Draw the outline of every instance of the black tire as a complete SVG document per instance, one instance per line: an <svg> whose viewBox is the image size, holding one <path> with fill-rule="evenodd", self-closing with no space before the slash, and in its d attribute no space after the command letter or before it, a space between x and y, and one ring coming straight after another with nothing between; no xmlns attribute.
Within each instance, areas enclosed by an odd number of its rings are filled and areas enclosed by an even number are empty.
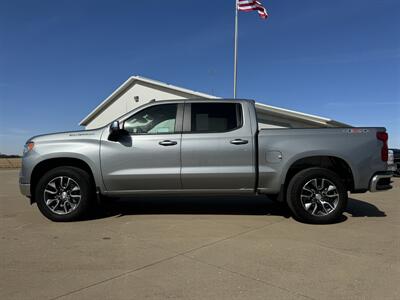
<svg viewBox="0 0 400 300"><path fill-rule="evenodd" d="M287 193L287 202L290 209L296 219L302 222L317 224L327 224L337 222L346 208L348 199L347 190L344 183L338 175L330 170L324 168L314 167L300 171L292 178L288 186ZM336 188L336 192L332 191L339 196L335 197L336 204L329 203L329 206L321 204L326 202L317 201L317 196L305 196L306 201L314 201L314 204L303 204L301 194L304 193L303 187L313 179L317 179L320 183L324 179L330 181ZM320 211L321 215L316 215L306 209L306 205L309 205L310 210L314 210L315 206ZM323 196L323 201L330 199ZM322 193L317 192L319 199ZM323 215L326 211L328 207L328 214ZM317 187L314 191L318 191ZM331 206L334 207L332 210Z"/></svg>
<svg viewBox="0 0 400 300"><path fill-rule="evenodd" d="M41 177L35 189L35 198L38 207L42 214L49 219L56 222L68 222L82 219L89 211L89 209L95 198L95 189L90 176L87 172L79 168L70 166L60 166L49 171ZM46 205L45 192L46 186L55 179L62 176L72 179L80 187L80 199L76 207L71 212L64 214L58 214L51 210L47 204Z"/></svg>

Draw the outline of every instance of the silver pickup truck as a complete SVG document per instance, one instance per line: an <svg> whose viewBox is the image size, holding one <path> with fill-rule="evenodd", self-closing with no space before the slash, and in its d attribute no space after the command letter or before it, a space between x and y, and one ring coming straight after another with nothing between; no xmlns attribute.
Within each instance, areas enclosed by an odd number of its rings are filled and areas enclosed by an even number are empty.
<svg viewBox="0 0 400 300"><path fill-rule="evenodd" d="M350 128L284 129L259 129L254 102L247 100L179 100L151 102L117 119L108 126L93 130L59 133L37 136L28 140L25 146L20 177L20 191L34 202L46 217L54 221L69 221L81 218L88 213L102 196L173 195L206 195L229 194L239 195L264 194L279 202L286 202L297 220L312 223L333 223L346 209L348 191L355 193L383 191L391 188L391 174L387 172L388 149L387 144L388 137L385 128Z"/></svg>

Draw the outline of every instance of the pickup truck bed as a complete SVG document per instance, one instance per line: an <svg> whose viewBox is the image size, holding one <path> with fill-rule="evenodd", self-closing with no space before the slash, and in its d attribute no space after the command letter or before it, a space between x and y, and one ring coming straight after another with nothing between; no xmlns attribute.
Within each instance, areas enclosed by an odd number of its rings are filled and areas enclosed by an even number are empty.
<svg viewBox="0 0 400 300"><path fill-rule="evenodd" d="M385 128L377 127L365 127L361 128L327 128L305 129L261 129L258 135L259 151L259 179L258 186L261 193L278 193L289 171L301 165L327 166L332 167L334 163L343 171L342 176L349 184L349 190L353 192L366 192L369 188L372 175L381 171L386 171L388 165L380 157L382 144L376 137L377 133L385 131Z"/></svg>

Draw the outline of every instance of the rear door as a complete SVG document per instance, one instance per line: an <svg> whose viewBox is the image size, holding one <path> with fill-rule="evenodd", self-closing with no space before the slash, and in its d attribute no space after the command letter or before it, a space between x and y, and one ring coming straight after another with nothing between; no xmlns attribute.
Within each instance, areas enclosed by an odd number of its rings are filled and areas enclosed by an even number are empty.
<svg viewBox="0 0 400 300"><path fill-rule="evenodd" d="M219 191L224 192L241 190L245 192L254 190L255 181L254 140L251 131L247 113L240 102L205 102L186 102L185 106L181 153L181 160L182 168L181 172L182 188L188 190L192 189L215 192Z"/></svg>

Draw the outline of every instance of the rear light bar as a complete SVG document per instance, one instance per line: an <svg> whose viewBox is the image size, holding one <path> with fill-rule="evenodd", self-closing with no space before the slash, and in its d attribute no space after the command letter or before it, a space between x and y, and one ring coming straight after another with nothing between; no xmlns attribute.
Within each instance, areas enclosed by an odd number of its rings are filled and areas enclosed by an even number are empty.
<svg viewBox="0 0 400 300"><path fill-rule="evenodd" d="M376 136L378 140L382 141L383 143L381 150L381 160L385 162L389 161L388 160L388 134L385 132L377 132Z"/></svg>

